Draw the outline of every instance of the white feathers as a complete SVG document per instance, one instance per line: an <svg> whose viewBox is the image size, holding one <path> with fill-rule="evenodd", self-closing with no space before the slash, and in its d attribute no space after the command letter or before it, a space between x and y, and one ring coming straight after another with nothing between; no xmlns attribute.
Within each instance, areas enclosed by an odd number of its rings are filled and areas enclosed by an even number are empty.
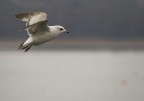
<svg viewBox="0 0 144 101"><path fill-rule="evenodd" d="M29 50L32 45L36 45L41 44L53 39L58 35L61 33L65 32L70 33L66 31L65 28L59 25L53 26L48 26L47 23L48 23L47 14L43 12L33 12L31 13L26 13L16 14L15 17L20 20L25 21L26 21L26 27L23 29L28 31L27 32L30 37L23 43L19 46L19 49L25 49L25 51Z"/></svg>

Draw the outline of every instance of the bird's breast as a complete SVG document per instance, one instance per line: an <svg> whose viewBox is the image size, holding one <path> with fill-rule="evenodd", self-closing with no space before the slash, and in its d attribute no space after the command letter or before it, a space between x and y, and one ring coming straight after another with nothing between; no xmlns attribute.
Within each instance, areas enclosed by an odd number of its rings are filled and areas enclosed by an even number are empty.
<svg viewBox="0 0 144 101"><path fill-rule="evenodd" d="M36 44L36 45L44 43L51 40L55 38L55 36L53 34L49 33L40 33L38 34L37 34L32 37L33 39L34 44Z"/></svg>

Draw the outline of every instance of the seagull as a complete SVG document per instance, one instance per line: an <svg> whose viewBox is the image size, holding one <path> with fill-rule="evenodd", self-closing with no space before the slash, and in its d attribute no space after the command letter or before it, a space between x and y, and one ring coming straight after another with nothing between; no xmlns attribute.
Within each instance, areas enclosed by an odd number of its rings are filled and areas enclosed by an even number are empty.
<svg viewBox="0 0 144 101"><path fill-rule="evenodd" d="M26 30L29 36L29 37L26 41L21 43L18 48L19 49L23 50L24 49L26 53L31 47L31 46L35 45L39 45L49 41L53 39L57 36L61 34L62 33L70 33L62 26L58 25L52 26L48 26L47 24L49 20L46 13L42 12L31 12L29 13L23 13L17 14L14 16L18 19L26 22L26 27L22 29L25 30Z"/></svg>

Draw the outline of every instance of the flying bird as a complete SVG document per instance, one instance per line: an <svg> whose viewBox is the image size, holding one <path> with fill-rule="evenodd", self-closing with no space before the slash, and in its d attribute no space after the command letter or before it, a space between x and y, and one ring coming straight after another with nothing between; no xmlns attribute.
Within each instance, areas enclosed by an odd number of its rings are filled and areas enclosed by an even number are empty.
<svg viewBox="0 0 144 101"><path fill-rule="evenodd" d="M19 49L23 50L24 49L26 53L31 47L31 46L35 45L39 45L49 41L53 39L57 36L62 33L70 33L62 26L58 25L52 26L48 26L47 24L49 20L46 13L42 12L32 12L30 13L23 13L17 14L14 16L18 19L26 22L26 27L22 29L25 30L26 30L29 36L29 37L26 41L21 43L18 48Z"/></svg>

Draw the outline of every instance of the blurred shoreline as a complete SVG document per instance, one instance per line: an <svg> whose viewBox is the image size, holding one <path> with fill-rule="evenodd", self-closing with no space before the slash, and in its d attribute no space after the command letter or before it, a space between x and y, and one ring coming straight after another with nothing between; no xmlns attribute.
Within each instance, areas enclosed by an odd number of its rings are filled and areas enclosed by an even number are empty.
<svg viewBox="0 0 144 101"><path fill-rule="evenodd" d="M105 39L107 40L103 39L104 40L96 39L69 39L71 40L67 39L56 39L52 41L50 41L42 45L38 46L40 48L34 47L33 46L34 50L144 50L144 40L111 40ZM1 40L0 43L0 51L11 50L17 50L17 48L21 42L25 41L23 40L10 40L12 41L8 40L7 41L5 40Z"/></svg>

